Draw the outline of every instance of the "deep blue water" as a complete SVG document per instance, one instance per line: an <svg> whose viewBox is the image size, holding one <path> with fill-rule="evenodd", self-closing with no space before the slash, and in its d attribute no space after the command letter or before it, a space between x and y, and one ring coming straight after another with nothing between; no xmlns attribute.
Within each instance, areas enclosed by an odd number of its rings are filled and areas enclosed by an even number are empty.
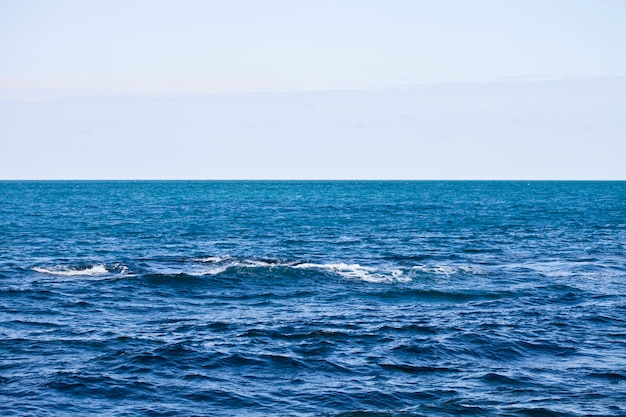
<svg viewBox="0 0 626 417"><path fill-rule="evenodd" d="M211 416L215 415L340 416L626 416L626 182L16 182L0 181L0 415Z"/></svg>

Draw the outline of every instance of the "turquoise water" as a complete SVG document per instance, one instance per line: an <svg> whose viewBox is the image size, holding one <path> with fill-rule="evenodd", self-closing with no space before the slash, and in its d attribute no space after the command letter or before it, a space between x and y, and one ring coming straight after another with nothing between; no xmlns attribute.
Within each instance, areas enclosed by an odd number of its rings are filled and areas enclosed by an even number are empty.
<svg viewBox="0 0 626 417"><path fill-rule="evenodd" d="M128 182L0 181L0 409L3 415L228 416L232 415L321 416L626 416L626 182L349 182L233 181Z"/></svg>

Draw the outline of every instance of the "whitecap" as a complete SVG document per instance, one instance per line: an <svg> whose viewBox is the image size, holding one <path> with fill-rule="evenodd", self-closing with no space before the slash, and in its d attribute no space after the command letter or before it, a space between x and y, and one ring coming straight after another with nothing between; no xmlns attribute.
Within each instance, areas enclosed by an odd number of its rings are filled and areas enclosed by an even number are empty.
<svg viewBox="0 0 626 417"><path fill-rule="evenodd" d="M55 266L47 268L43 267L34 267L31 269L38 273L45 274L64 276L94 276L107 274L109 272L103 264L91 265L93 266L81 267Z"/></svg>
<svg viewBox="0 0 626 417"><path fill-rule="evenodd" d="M226 271L227 269L227 267L220 267L205 271L204 271L202 275L217 275L222 273Z"/></svg>
<svg viewBox="0 0 626 417"><path fill-rule="evenodd" d="M547 261L545 262L541 262L529 263L524 266L546 277L557 278L564 278L574 276L576 273L576 269L581 265L578 263L563 261Z"/></svg>
<svg viewBox="0 0 626 417"><path fill-rule="evenodd" d="M392 271L391 275L382 273L378 269L371 267L363 266L359 264L333 263L320 264L312 263L303 263L292 266L295 268L302 269L320 269L330 271L346 278L357 279L369 282L384 282L401 281L403 282L410 281L410 278L404 277L402 271L398 270Z"/></svg>
<svg viewBox="0 0 626 417"><path fill-rule="evenodd" d="M194 260L205 264L211 264L212 267L198 268L190 271L188 270L184 272L194 276L211 275L218 275L226 271L231 268L276 268L315 269L328 271L346 278L363 280L369 282L410 282L411 278L405 270L397 268L391 270L361 265L357 263L345 263L341 262L333 263L312 263L308 262L300 263L296 261L284 261L248 258L239 259L228 256L224 257L212 256L200 258Z"/></svg>
<svg viewBox="0 0 626 417"><path fill-rule="evenodd" d="M200 269L188 270L184 271L184 274L192 276L199 277L210 275L218 275L226 271L229 267L230 266L219 266L214 268L206 269Z"/></svg>
<svg viewBox="0 0 626 417"><path fill-rule="evenodd" d="M448 276L454 275L460 273L479 275L484 273L484 271L476 266L467 265L449 266L451 265L434 266L416 265L411 268L412 271L419 273Z"/></svg>
<svg viewBox="0 0 626 417"><path fill-rule="evenodd" d="M270 263L265 261L246 259L235 264L235 266L242 267L262 267L281 266L285 266L285 264L277 263Z"/></svg>
<svg viewBox="0 0 626 417"><path fill-rule="evenodd" d="M318 264L316 263L302 263L294 265L294 268L303 269L315 268L316 269L325 269L335 271L354 271L358 270L363 271L371 271L375 268L362 266L359 264L333 263Z"/></svg>
<svg viewBox="0 0 626 417"><path fill-rule="evenodd" d="M194 259L195 262L207 263L212 264L219 264L226 263L230 266L235 267L257 267L280 266L284 266L286 265L278 262L270 262L262 260L254 259L235 259L230 256L208 256L205 257Z"/></svg>
<svg viewBox="0 0 626 417"><path fill-rule="evenodd" d="M204 257L196 259L195 261L199 262L208 263L219 263L229 259L231 258L228 256L223 257L215 256L207 256L209 257Z"/></svg>
<svg viewBox="0 0 626 417"><path fill-rule="evenodd" d="M412 267L412 270L418 272L429 274L442 275L449 276L454 274L458 272L458 269L450 266L430 266L418 265Z"/></svg>
<svg viewBox="0 0 626 417"><path fill-rule="evenodd" d="M404 272L403 271L399 269L396 269L391 271L393 277L398 278L402 277L404 274Z"/></svg>

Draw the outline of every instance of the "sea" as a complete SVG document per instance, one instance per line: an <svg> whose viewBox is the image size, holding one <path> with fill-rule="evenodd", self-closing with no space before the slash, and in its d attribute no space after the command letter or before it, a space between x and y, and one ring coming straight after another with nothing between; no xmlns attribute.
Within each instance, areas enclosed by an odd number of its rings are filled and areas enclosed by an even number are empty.
<svg viewBox="0 0 626 417"><path fill-rule="evenodd" d="M0 416L335 416L350 417L415 416L626 416L626 182L562 181L0 181Z"/></svg>

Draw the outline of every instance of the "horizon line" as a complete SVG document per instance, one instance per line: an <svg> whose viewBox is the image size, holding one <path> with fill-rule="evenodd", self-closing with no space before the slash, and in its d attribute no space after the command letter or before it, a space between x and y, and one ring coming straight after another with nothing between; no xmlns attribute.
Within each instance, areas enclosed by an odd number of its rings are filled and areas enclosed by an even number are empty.
<svg viewBox="0 0 626 417"><path fill-rule="evenodd" d="M600 75L585 77L529 76L503 77L491 80L474 80L442 81L388 85L378 85L364 86L293 88L269 88L192 91L188 90L170 91L157 91L149 89L141 91L116 90L112 91L87 89L39 88L0 86L0 102L27 101L40 101L74 99L116 99L120 98L133 99L163 99L186 98L254 96L261 95L307 94L348 93L397 92L443 87L510 85L548 84L574 82L613 81L626 81L626 75ZM22 95L39 95L41 97L18 97ZM10 97L13 93L17 97Z"/></svg>
<svg viewBox="0 0 626 417"><path fill-rule="evenodd" d="M450 179L379 179L372 178L366 179L361 178L345 179L340 179L304 178L300 179L294 178L290 179L280 178L252 178L244 179L240 178L224 179L203 179L199 178L175 179L142 178L136 179L113 179L109 178L87 179L58 178L54 179L6 179L0 178L0 182L436 182L442 182L446 181L451 182L626 182L626 179L506 179L472 178L464 179L460 178Z"/></svg>

